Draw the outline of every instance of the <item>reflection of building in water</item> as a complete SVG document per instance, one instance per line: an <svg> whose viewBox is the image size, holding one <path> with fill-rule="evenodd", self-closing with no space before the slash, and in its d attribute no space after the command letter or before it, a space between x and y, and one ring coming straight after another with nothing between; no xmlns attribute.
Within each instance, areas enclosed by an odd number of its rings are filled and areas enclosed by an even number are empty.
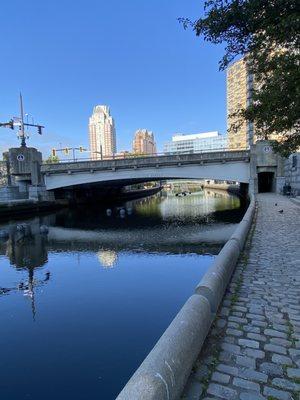
<svg viewBox="0 0 300 400"><path fill-rule="evenodd" d="M10 263L19 269L32 269L37 268L42 266L46 263L48 259L47 252L45 244L45 238L41 235L32 235L23 237L18 233L15 235L11 235L7 243L7 255L10 259Z"/></svg>
<svg viewBox="0 0 300 400"><path fill-rule="evenodd" d="M101 265L106 268L110 268L114 267L117 261L118 257L118 256L117 252L110 250L101 250L97 253L97 257Z"/></svg>
<svg viewBox="0 0 300 400"><path fill-rule="evenodd" d="M48 260L46 245L47 238L40 234L40 227L39 220L37 218L29 224L22 224L14 225L9 227L9 238L5 245L6 248L5 252L10 261L10 264L18 269L28 270L28 281L24 282L20 282L16 288L7 288L6 292L13 290L19 290L23 291L24 296L28 297L31 301L33 317L35 317L35 305L34 288L39 285L43 284L50 279L50 273L46 272L44 279L40 280L34 279L34 271L35 269L43 266Z"/></svg>

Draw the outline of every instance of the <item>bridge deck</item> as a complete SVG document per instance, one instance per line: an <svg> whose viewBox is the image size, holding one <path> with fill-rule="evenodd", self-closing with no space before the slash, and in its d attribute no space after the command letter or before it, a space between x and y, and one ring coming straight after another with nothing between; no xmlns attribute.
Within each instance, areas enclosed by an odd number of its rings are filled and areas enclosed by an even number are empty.
<svg viewBox="0 0 300 400"><path fill-rule="evenodd" d="M165 166L172 166L189 165L205 163L213 163L241 161L249 162L250 158L250 150L240 150L238 151L223 151L202 153L184 154L171 155L151 156L140 157L119 159L86 161L69 162L53 164L42 164L42 172L48 175L53 174L66 173L66 171L75 172L87 171L91 170L96 171L118 169L131 169L152 167Z"/></svg>

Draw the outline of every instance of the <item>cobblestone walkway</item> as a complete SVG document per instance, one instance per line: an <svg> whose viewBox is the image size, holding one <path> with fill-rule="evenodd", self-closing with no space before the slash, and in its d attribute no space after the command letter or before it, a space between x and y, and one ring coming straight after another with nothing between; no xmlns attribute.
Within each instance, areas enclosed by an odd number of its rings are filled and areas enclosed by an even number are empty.
<svg viewBox="0 0 300 400"><path fill-rule="evenodd" d="M258 198L258 208L255 223L252 228L246 245L215 321L184 392L182 399L194 400L205 399L253 400L257 399L276 400L300 399L300 207L285 197L273 194L260 194Z"/></svg>

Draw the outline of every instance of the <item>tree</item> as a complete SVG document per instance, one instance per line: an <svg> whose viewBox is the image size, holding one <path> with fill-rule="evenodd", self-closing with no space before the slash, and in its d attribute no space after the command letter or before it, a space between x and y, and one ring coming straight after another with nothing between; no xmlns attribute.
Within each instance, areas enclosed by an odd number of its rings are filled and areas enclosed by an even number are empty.
<svg viewBox="0 0 300 400"><path fill-rule="evenodd" d="M203 36L204 40L217 44L225 43L225 53L220 62L220 70L224 69L238 56L245 57L250 73L254 75L255 84L252 90L252 102L244 109L237 110L235 114L241 121L253 122L255 126L255 133L259 138L268 139L277 138L273 143L274 150L286 156L300 147L300 5L299 0L210 0L205 2L204 11L204 17L194 22L181 18L185 28L192 25L197 36ZM238 125L233 125L229 129L234 131L238 129Z"/></svg>
<svg viewBox="0 0 300 400"><path fill-rule="evenodd" d="M50 155L45 161L45 163L49 164L58 163L59 163L59 158L56 154L56 156Z"/></svg>

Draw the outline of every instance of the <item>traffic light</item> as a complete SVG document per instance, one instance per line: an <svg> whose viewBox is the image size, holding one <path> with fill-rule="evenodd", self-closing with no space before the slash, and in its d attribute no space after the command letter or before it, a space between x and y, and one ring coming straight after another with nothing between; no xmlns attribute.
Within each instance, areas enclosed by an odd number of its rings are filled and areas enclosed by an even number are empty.
<svg viewBox="0 0 300 400"><path fill-rule="evenodd" d="M64 153L65 155L69 155L69 148L65 148L64 151Z"/></svg>
<svg viewBox="0 0 300 400"><path fill-rule="evenodd" d="M42 126L38 125L37 128L38 128L38 132L41 136L42 134Z"/></svg>
<svg viewBox="0 0 300 400"><path fill-rule="evenodd" d="M54 147L51 152L52 156L52 157L56 157L56 150Z"/></svg>
<svg viewBox="0 0 300 400"><path fill-rule="evenodd" d="M8 128L13 129L14 129L14 122L12 119L8 122L2 123L0 123L0 127Z"/></svg>
<svg viewBox="0 0 300 400"><path fill-rule="evenodd" d="M81 152L85 151L84 150L84 149L81 145L79 148L80 153Z"/></svg>
<svg viewBox="0 0 300 400"><path fill-rule="evenodd" d="M9 128L13 130L14 130L14 122L12 118L9 122Z"/></svg>

